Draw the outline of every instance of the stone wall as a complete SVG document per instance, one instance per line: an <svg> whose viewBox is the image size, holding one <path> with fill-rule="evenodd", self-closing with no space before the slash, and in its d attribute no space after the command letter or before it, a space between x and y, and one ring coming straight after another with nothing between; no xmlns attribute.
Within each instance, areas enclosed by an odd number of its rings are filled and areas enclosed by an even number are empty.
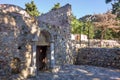
<svg viewBox="0 0 120 80"><path fill-rule="evenodd" d="M29 72L28 73L28 69L30 66L31 61L32 45L32 40L36 34L37 33L37 29L38 27L35 22L24 10L17 6L2 4L0 6L0 80L6 80L5 78L9 79L11 75L21 73L21 75L26 76L27 76Z"/></svg>
<svg viewBox="0 0 120 80"><path fill-rule="evenodd" d="M81 48L88 47L88 43L89 43L89 47L94 48L97 48L95 47L100 48L98 47L107 48L120 48L120 41L118 40L106 40L102 39L104 40L98 39L89 39L88 41L87 36L88 35L83 35L82 33L80 37L80 34L71 34L71 39L74 45L78 45L81 46L78 48ZM81 40L80 38L81 36ZM74 43L75 43L76 44L74 44Z"/></svg>
<svg viewBox="0 0 120 80"><path fill-rule="evenodd" d="M39 21L40 21L56 26L60 26L65 28L69 28L70 26L70 22L71 10L71 6L72 5L68 4L64 6L59 8L59 9L49 11L48 13L42 14L42 15L38 17Z"/></svg>
<svg viewBox="0 0 120 80"><path fill-rule="evenodd" d="M71 31L70 23L71 7L69 4L66 5L56 10L53 10L47 13L42 15L39 17L38 18L39 24L41 31L44 30L48 31L51 35L54 38L52 38L54 41L54 47L55 53L54 51L55 55L54 55L55 57L55 64L58 65L64 64L67 63L73 63L73 58L72 60L73 56L71 50L72 50L70 46L71 42L70 44L70 29Z"/></svg>
<svg viewBox="0 0 120 80"><path fill-rule="evenodd" d="M77 55L75 64L78 65L90 65L97 66L106 67L115 68L119 68L120 70L120 48L83 48L79 50Z"/></svg>
<svg viewBox="0 0 120 80"><path fill-rule="evenodd" d="M106 40L94 39L90 39L90 46L93 47L101 47L105 48L103 47L110 48L120 48L120 41L118 40Z"/></svg>
<svg viewBox="0 0 120 80"><path fill-rule="evenodd" d="M47 13L42 15L36 19L30 16L29 15L25 10L17 6L5 4L1 4L0 7L0 79L6 80L6 77L9 78L11 77L11 80L12 80L12 75L17 74L19 75L21 73L22 76L27 77L29 73L35 73L36 71L36 47L40 45L39 44L41 37L40 38L41 33L39 32L44 32L41 34L44 35L48 37L50 36L49 41L48 43L55 43L53 44L52 44L52 48L55 50L52 49L51 52L49 50L49 55L50 59L53 55L51 53L54 52L55 64L55 65L59 65L67 63L73 63L73 59L72 48L70 47L71 43L70 38L70 31L71 29L70 24L71 6L68 4L56 10L53 10ZM47 46L51 49L51 45ZM45 32L49 33L48 34L44 33ZM50 34L49 36L47 35Z"/></svg>

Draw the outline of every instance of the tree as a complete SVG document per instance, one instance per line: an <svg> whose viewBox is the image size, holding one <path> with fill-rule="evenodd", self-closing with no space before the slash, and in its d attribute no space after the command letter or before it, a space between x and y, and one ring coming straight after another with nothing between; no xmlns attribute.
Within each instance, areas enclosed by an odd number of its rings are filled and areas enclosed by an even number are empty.
<svg viewBox="0 0 120 80"><path fill-rule="evenodd" d="M60 4L61 3L56 3L52 9L50 10L55 10L61 7Z"/></svg>
<svg viewBox="0 0 120 80"><path fill-rule="evenodd" d="M86 15L81 18L79 20L83 22L83 24L82 28L83 34L88 35L88 39L92 39L94 36L94 27L92 23L92 22L94 18L94 16L92 15Z"/></svg>
<svg viewBox="0 0 120 80"><path fill-rule="evenodd" d="M105 0L106 3L109 3L114 1L115 2L120 2L120 0Z"/></svg>
<svg viewBox="0 0 120 80"><path fill-rule="evenodd" d="M118 17L120 17L120 2L114 2L116 3L112 4L112 12L113 14L117 14Z"/></svg>
<svg viewBox="0 0 120 80"><path fill-rule="evenodd" d="M26 8L25 9L31 16L35 17L40 15L40 13L37 9L36 5L35 5L34 1L31 1L31 3L27 3L25 4Z"/></svg>
<svg viewBox="0 0 120 80"><path fill-rule="evenodd" d="M120 0L106 0L106 3L114 2L112 4L112 13L117 15L118 18L120 18Z"/></svg>
<svg viewBox="0 0 120 80"><path fill-rule="evenodd" d="M114 39L116 37L114 35L117 33L115 32L110 28L109 28L107 29L106 30L106 31L104 35L104 39L109 40L110 39ZM100 28L95 30L95 34L94 38L96 39L100 39L101 38L102 30L104 29Z"/></svg>
<svg viewBox="0 0 120 80"><path fill-rule="evenodd" d="M110 34L109 29L115 29L113 30L118 29L120 29L119 24L119 20L116 20L116 15L115 15L110 12L108 12L104 14L99 14L94 16L96 17L94 22L93 23L95 26L96 27L100 29L102 29L98 32L102 34L100 35L101 39L102 42L102 39L107 39L108 36L110 39L111 35L107 35L109 33Z"/></svg>
<svg viewBox="0 0 120 80"><path fill-rule="evenodd" d="M102 33L101 34L102 31L103 30L98 28L97 30L95 27L95 34L94 39L101 39L101 35Z"/></svg>
<svg viewBox="0 0 120 80"><path fill-rule="evenodd" d="M105 0L106 3L109 3L113 1L114 0Z"/></svg>
<svg viewBox="0 0 120 80"><path fill-rule="evenodd" d="M80 34L80 37L81 38L81 33L82 34L84 34L88 36L88 46L90 46L90 38L91 40L94 36L94 28L91 22L89 21L82 20L84 21L80 20L80 21L77 19L75 19L77 18L72 15L71 22L72 30L71 30L73 34ZM80 44L81 42L81 40L80 38Z"/></svg>
<svg viewBox="0 0 120 80"><path fill-rule="evenodd" d="M88 39L93 39L94 35L94 27L92 23L93 22L87 21L83 23L85 24L82 26L83 35L84 34L88 36Z"/></svg>
<svg viewBox="0 0 120 80"><path fill-rule="evenodd" d="M76 17L72 15L71 18L71 28L72 26L71 30L72 28L71 32L74 34L79 34L83 33L81 29L82 29L83 23L84 22L82 22L77 19L76 18Z"/></svg>
<svg viewBox="0 0 120 80"><path fill-rule="evenodd" d="M106 3L115 2L113 3L112 4L112 13L117 15L117 19L120 20L120 0L106 0ZM112 30L115 32L112 33L114 37L115 38L120 39L120 35L119 37L120 33L120 26L117 31L115 30L116 31Z"/></svg>

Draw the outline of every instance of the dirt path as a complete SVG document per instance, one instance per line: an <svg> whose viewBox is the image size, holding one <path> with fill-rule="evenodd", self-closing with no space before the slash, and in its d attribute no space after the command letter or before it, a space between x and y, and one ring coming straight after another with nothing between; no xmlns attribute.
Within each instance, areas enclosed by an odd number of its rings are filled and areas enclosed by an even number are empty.
<svg viewBox="0 0 120 80"><path fill-rule="evenodd" d="M120 80L120 70L116 69L111 69L99 67L89 66L86 65L84 66L68 65L63 65L65 66L61 66L60 70L56 73L45 72L43 73L39 73L39 77L38 75L37 78L32 78L27 80Z"/></svg>

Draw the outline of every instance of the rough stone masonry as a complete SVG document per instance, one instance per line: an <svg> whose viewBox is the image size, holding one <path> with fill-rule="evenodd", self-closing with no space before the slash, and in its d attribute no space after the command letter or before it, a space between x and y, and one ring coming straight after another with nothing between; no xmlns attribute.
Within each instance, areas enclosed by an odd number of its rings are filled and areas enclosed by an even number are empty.
<svg viewBox="0 0 120 80"><path fill-rule="evenodd" d="M26 77L29 75L36 75L37 71L38 73L39 68L47 67L48 71L49 69L53 69L56 66L67 63L72 64L73 62L73 58L70 45L70 20L69 18L71 14L71 6L68 4L56 10L53 10L36 18L31 17L25 10L19 7L14 5L4 4L0 4L0 79L4 79L16 74ZM40 53L40 50L44 51L44 54ZM39 65L43 65L42 67ZM45 63L46 65L43 64Z"/></svg>
<svg viewBox="0 0 120 80"><path fill-rule="evenodd" d="M90 65L102 67L112 68L116 68L120 69L120 49L118 48L81 48L78 52L76 59L76 64L79 65Z"/></svg>

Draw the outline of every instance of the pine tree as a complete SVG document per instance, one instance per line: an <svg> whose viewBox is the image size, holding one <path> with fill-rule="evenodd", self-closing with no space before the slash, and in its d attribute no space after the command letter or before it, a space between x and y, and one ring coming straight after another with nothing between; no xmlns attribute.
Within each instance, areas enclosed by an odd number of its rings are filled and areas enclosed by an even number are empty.
<svg viewBox="0 0 120 80"><path fill-rule="evenodd" d="M27 3L25 4L26 8L25 9L31 16L35 17L40 15L40 13L37 9L36 5L35 5L34 1L31 1L31 3Z"/></svg>

